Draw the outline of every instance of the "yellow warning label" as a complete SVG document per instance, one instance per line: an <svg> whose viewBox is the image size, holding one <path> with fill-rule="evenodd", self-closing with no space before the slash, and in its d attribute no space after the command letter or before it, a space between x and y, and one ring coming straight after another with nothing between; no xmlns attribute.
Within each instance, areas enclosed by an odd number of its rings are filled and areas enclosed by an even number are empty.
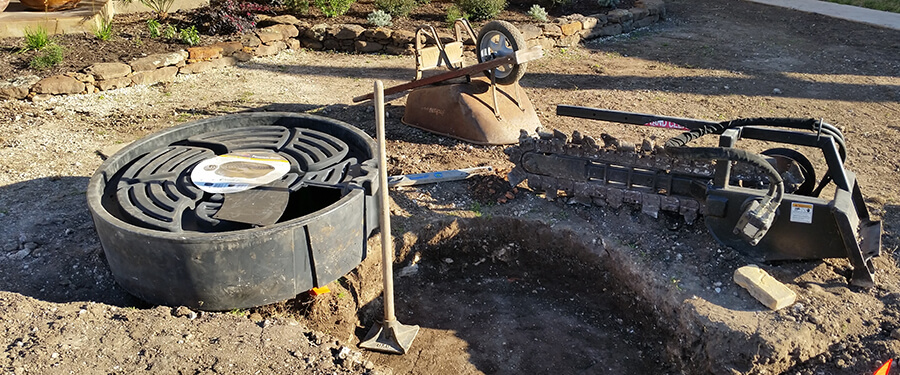
<svg viewBox="0 0 900 375"><path fill-rule="evenodd" d="M791 210L790 221L793 222L811 224L813 216L813 206L812 204L793 202L791 205Z"/></svg>

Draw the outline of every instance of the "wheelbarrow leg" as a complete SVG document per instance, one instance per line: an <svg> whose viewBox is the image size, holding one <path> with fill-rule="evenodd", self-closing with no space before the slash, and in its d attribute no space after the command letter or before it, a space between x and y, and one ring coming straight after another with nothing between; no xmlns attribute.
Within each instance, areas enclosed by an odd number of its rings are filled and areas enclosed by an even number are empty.
<svg viewBox="0 0 900 375"><path fill-rule="evenodd" d="M499 105L497 97L496 78L496 68L491 69L491 90L493 101L493 108L494 114L499 121L501 117L499 110Z"/></svg>

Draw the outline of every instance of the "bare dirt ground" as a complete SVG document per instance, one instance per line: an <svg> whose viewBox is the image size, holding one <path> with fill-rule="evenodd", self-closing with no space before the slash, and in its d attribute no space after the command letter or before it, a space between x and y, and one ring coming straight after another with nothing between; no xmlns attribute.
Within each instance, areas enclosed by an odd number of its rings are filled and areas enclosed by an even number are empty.
<svg viewBox="0 0 900 375"><path fill-rule="evenodd" d="M373 256L331 288L332 293L244 311L195 312L182 308L149 306L130 296L112 280L83 197L89 177L103 161L95 151L109 152L147 134L194 119L249 110L308 112L340 119L374 134L372 105L351 103L351 98L369 91L375 78L390 86L413 78L412 58L296 51L164 84L38 102L0 102L0 361L4 373L414 373L559 373L870 374L887 359L900 357L900 270L897 265L900 165L896 154L900 136L900 32L736 1L678 0L669 3L670 19L660 24L612 39L594 41L581 48L557 50L530 66L522 83L546 127L595 135L605 132L639 141L646 137L669 138L667 131L556 117L555 105L568 104L714 120L756 116L814 117L842 128L849 144L847 168L857 173L870 210L885 221L884 254L876 260L878 287L866 290L847 285L848 261L841 259L763 265L799 295L798 304L773 313L731 281L733 270L754 260L714 242L700 222L671 232L666 221L649 218L637 210L588 207L541 199L523 186L508 203L498 204L499 177L392 191L392 211L397 247L397 311L400 321L422 327L410 353L399 356L360 351L355 345L381 315L379 257ZM472 146L400 125L405 102L401 97L388 106L389 173L393 175L491 164L504 172L511 167L501 147ZM371 255L379 252L377 236L369 241ZM748 142L745 146L758 152L767 146Z"/></svg>

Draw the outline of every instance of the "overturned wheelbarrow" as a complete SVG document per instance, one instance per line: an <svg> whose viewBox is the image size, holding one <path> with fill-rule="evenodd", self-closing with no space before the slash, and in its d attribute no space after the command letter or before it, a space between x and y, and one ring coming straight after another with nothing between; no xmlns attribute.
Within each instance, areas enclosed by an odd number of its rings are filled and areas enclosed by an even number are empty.
<svg viewBox="0 0 900 375"><path fill-rule="evenodd" d="M179 305L214 311L253 307L289 299L312 288L327 285L356 267L366 256L366 239L377 227L377 167L373 139L347 123L312 115L284 113L247 113L205 119L174 127L138 140L106 160L90 180L87 193L88 205L110 268L118 283L132 294L152 304ZM269 170L252 155L268 155L267 159L290 164L270 182L242 189L233 183L220 184L225 194L196 181L195 166L213 171L209 161L236 155L251 155L219 169L254 174Z"/></svg>
<svg viewBox="0 0 900 375"><path fill-rule="evenodd" d="M543 51L539 45L527 49L525 39L515 26L506 21L493 21L486 24L476 36L468 22L462 19L455 22L456 40L443 44L434 29L428 26L420 27L416 35L416 77L413 81L385 89L384 94L389 95L411 90L402 120L404 124L435 133L477 144L500 145L517 143L522 129L529 133L541 126L535 109L518 82L525 72L527 63L543 56ZM463 30L467 31L475 40L478 65L463 67ZM450 71L423 78L422 71L445 67ZM352 98L355 103L373 98L372 93ZM468 79L463 83L447 83L447 81L464 76ZM429 35L435 45L426 47L421 43ZM472 79L471 75L483 73L486 77Z"/></svg>

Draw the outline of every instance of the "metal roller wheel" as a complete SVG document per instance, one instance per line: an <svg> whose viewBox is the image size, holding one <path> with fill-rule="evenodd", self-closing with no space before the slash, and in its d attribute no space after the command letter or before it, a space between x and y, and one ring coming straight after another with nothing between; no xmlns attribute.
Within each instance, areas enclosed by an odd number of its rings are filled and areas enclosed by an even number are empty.
<svg viewBox="0 0 900 375"><path fill-rule="evenodd" d="M762 155L773 157L777 161L774 166L779 173L789 173L796 166L800 173L800 177L804 181L792 191L786 191L789 193L807 196L815 196L814 191L816 184L815 170L812 164L806 156L796 150L784 148L775 148L762 151Z"/></svg>
<svg viewBox="0 0 900 375"><path fill-rule="evenodd" d="M525 48L525 41L522 35L514 25L505 21L492 21L482 27L477 38L477 56L479 63L482 63L497 58L505 57L513 54L519 50ZM525 73L527 64L511 64L503 65L495 69L495 74L496 82L500 84L512 84L519 80ZM485 74L490 78L491 72L486 70Z"/></svg>

